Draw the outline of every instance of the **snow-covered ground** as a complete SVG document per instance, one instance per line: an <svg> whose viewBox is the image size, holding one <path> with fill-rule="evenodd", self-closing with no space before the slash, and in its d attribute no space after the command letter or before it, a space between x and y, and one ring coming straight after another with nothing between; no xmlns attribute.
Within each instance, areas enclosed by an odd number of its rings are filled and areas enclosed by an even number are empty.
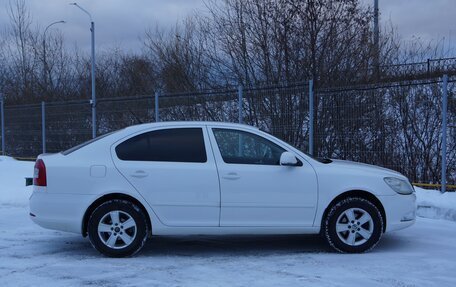
<svg viewBox="0 0 456 287"><path fill-rule="evenodd" d="M456 222L456 192L448 192L442 195L439 191L433 190L427 190L416 187L414 188L417 192L417 203L418 207L417 212L418 216L422 217L440 219L445 219L450 220Z"/></svg>
<svg viewBox="0 0 456 287"><path fill-rule="evenodd" d="M409 229L384 235L379 245L371 253L351 255L333 253L318 236L287 236L169 237L153 238L136 257L123 259L105 258L93 249L87 240L78 235L42 229L28 220L27 200L31 189L24 188L24 177L32 175L34 163L14 161L10 158L0 157L0 286L65 286L84 285L107 286L456 286L456 274L454 268L456 261L456 193L440 195L437 191L416 190L419 200L419 215L432 218L418 218L417 223Z"/></svg>
<svg viewBox="0 0 456 287"><path fill-rule="evenodd" d="M3 205L7 204L8 205L24 206L28 204L28 199L32 191L32 186L25 187L25 177L33 177L33 172L34 162L28 161L19 161L10 157L0 156L0 204Z"/></svg>

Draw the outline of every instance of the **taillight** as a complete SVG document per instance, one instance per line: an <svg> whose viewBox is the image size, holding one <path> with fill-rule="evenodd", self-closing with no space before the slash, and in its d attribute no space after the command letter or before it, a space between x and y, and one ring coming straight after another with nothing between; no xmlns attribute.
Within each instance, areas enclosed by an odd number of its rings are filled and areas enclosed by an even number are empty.
<svg viewBox="0 0 456 287"><path fill-rule="evenodd" d="M42 159L38 159L35 164L34 169L34 175L33 184L37 186L47 186L46 172L46 168L44 163Z"/></svg>

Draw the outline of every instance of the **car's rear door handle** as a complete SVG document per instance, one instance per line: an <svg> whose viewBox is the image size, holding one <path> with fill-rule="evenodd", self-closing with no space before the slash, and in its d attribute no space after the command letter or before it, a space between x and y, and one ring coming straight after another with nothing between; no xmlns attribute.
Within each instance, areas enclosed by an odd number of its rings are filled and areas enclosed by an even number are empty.
<svg viewBox="0 0 456 287"><path fill-rule="evenodd" d="M221 177L225 178L223 179L234 180L238 179L241 177L235 172L230 172Z"/></svg>
<svg viewBox="0 0 456 287"><path fill-rule="evenodd" d="M136 171L132 174L131 175L132 177L137 178L143 178L148 176L148 175L145 171L141 170L138 170Z"/></svg>

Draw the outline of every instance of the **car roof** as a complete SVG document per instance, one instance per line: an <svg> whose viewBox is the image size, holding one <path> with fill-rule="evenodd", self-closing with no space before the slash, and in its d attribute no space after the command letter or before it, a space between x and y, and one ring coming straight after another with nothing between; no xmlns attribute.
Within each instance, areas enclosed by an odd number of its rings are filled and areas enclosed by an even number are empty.
<svg viewBox="0 0 456 287"><path fill-rule="evenodd" d="M244 124L224 122L206 121L166 121L162 122L146 123L130 126L125 129L132 130L138 130L159 127L198 127L210 125L211 126L229 127L236 128L245 128L257 130L259 129L256 127Z"/></svg>

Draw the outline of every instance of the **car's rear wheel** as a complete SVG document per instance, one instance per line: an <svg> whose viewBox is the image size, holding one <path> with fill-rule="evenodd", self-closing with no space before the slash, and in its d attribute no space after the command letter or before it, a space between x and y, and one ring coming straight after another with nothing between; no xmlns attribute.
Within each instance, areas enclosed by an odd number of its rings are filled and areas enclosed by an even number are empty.
<svg viewBox="0 0 456 287"><path fill-rule="evenodd" d="M332 206L328 213L323 225L323 229L324 235L330 246L339 252L358 253L369 251L379 242L383 231L383 221L382 216L379 210L374 204L367 200L362 198L353 197L344 199Z"/></svg>
<svg viewBox="0 0 456 287"><path fill-rule="evenodd" d="M148 228L146 217L143 211L137 206L131 202L124 200L119 200L115 199L105 202L95 209L91 215L88 222L88 232L90 241L95 248L104 255L112 257L120 257L131 256L140 250L143 246L147 238Z"/></svg>

